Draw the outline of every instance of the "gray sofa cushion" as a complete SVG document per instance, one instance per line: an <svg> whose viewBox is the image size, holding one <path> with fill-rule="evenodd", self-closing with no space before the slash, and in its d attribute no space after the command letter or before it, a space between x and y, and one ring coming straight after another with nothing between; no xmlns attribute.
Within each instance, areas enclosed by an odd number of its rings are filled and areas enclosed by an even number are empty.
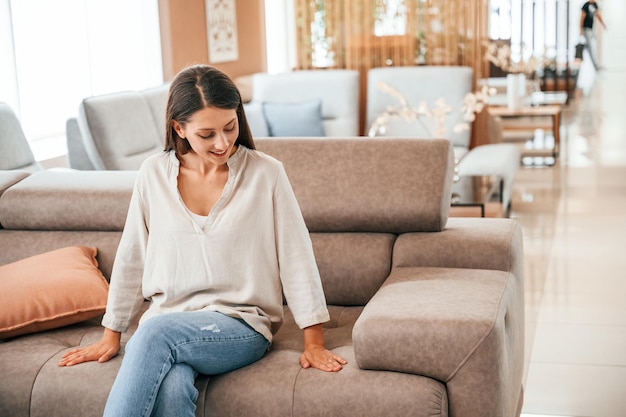
<svg viewBox="0 0 626 417"><path fill-rule="evenodd" d="M305 137L325 136L321 109L322 103L320 99L306 101L285 103L267 102L263 102L263 113L268 124L270 136Z"/></svg>
<svg viewBox="0 0 626 417"><path fill-rule="evenodd" d="M78 125L78 120L74 117L73 117L66 120L66 143L68 151L68 159L69 167L73 169L84 170L94 170L94 167L85 149L85 146L83 142L83 138Z"/></svg>
<svg viewBox="0 0 626 417"><path fill-rule="evenodd" d="M413 231L441 231L445 226L450 208L453 161L452 147L448 140L438 139L416 141L411 139L385 138L305 138L297 139L264 138L256 141L257 148L283 161L310 232L370 232L399 233Z"/></svg>
<svg viewBox="0 0 626 417"><path fill-rule="evenodd" d="M0 234L0 265L6 264L66 246L92 246L98 249L97 259L99 267L106 278L110 279L114 259L121 235L121 231L50 231L28 230L2 230Z"/></svg>
<svg viewBox="0 0 626 417"><path fill-rule="evenodd" d="M250 130L254 138L261 137L266 137L270 136L268 126L263 113L263 107L262 103L251 102L244 104L244 109Z"/></svg>
<svg viewBox="0 0 626 417"><path fill-rule="evenodd" d="M303 370L297 360L303 350L302 333L294 323L290 311L286 311L284 324L276 336L268 354L258 362L227 374L208 378L200 377L196 385L201 390L198 402L206 407L196 415L243 416L331 416L336 417L368 416L427 417L448 415L448 400L445 384L422 376L392 372L371 371L360 369L355 360L352 345L351 330L362 308L330 306L331 322L324 324L325 345L349 361L347 366L339 373L327 373L316 370Z"/></svg>
<svg viewBox="0 0 626 417"><path fill-rule="evenodd" d="M123 229L136 175L136 171L90 171L61 170L57 171L42 171L31 175L4 192L0 199L0 223L7 229L46 230L108 230L119 231Z"/></svg>
<svg viewBox="0 0 626 417"><path fill-rule="evenodd" d="M523 357L524 317L523 306L519 306L519 295L513 274L501 271L494 271L445 268L396 268L380 290L363 310L353 329L354 352L359 366L364 369L404 372L431 377L452 386L462 383L464 390L448 389L451 415L516 416L518 400L512 393L520 392L523 375L523 361L510 362L508 358ZM476 369L491 370L489 379L476 378ZM489 399L487 404L478 401L477 391L481 391L483 400Z"/></svg>
<svg viewBox="0 0 626 417"><path fill-rule="evenodd" d="M136 170L147 157L164 149L164 126L157 126L151 105L141 92L130 91L91 97L83 100L79 107L78 122L86 151L95 169L124 170Z"/></svg>
<svg viewBox="0 0 626 417"><path fill-rule="evenodd" d="M360 306L365 305L380 287L390 273L392 251L396 236L391 234L379 233L310 233L318 267L322 281L327 303L335 305Z"/></svg>
<svg viewBox="0 0 626 417"><path fill-rule="evenodd" d="M334 70L300 70L276 74L258 73L253 75L253 98L251 102L261 103L265 102L286 103L297 101L322 100L322 107L323 129L326 136L336 137L359 136L359 113L358 109L359 83L359 73L355 70L336 69ZM265 136L259 133L253 130L254 136Z"/></svg>
<svg viewBox="0 0 626 417"><path fill-rule="evenodd" d="M31 172L37 171L42 169L41 165L36 161L20 123L13 110L6 103L0 102L0 170L8 170L19 169Z"/></svg>

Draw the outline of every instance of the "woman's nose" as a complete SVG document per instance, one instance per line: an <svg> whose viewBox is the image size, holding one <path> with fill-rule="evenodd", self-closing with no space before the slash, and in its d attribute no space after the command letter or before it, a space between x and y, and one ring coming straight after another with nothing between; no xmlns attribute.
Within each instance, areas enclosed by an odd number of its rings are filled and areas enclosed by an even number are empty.
<svg viewBox="0 0 626 417"><path fill-rule="evenodd" d="M229 145L226 135L223 132L219 134L218 133L217 138L216 147L220 148L222 150L226 149Z"/></svg>

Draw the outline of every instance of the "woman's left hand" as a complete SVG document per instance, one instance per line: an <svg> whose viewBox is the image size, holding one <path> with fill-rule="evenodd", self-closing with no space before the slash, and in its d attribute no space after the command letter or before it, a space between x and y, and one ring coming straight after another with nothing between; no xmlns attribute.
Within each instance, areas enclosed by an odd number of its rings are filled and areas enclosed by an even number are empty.
<svg viewBox="0 0 626 417"><path fill-rule="evenodd" d="M300 357L300 363L303 368L308 368L312 367L328 372L337 372L342 370L343 366L347 364L347 361L343 358L326 349L323 345L310 345L305 348L304 352Z"/></svg>

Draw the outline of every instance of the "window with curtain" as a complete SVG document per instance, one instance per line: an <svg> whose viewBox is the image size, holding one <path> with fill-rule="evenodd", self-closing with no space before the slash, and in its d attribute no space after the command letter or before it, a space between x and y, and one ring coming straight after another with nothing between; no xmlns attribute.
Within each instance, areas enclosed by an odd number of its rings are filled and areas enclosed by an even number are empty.
<svg viewBox="0 0 626 417"><path fill-rule="evenodd" d="M88 96L126 90L141 89L157 85L163 82L157 0L112 0L102 1L78 0L0 0L1 26L0 52L3 58L0 67L0 100L9 103L19 117L27 137L36 148L36 141L53 137L64 139L66 119L76 116L79 102ZM58 140L57 147L64 147L64 141Z"/></svg>
<svg viewBox="0 0 626 417"><path fill-rule="evenodd" d="M384 66L429 65L464 65L473 67L477 77L481 74L485 66L480 58L482 54L482 42L488 37L488 0L295 0L297 39L297 67L302 69L315 68L342 68L363 69Z"/></svg>

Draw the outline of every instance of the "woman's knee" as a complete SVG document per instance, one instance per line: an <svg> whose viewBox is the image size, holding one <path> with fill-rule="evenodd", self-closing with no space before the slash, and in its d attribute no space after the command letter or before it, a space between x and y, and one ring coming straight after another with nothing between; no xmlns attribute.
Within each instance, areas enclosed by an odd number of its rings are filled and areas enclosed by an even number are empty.
<svg viewBox="0 0 626 417"><path fill-rule="evenodd" d="M141 352L143 352L147 349L154 350L160 347L169 347L168 337L171 332L172 326L171 320L165 315L161 315L150 318L139 326L129 341L126 347L127 352L131 349L137 349Z"/></svg>

